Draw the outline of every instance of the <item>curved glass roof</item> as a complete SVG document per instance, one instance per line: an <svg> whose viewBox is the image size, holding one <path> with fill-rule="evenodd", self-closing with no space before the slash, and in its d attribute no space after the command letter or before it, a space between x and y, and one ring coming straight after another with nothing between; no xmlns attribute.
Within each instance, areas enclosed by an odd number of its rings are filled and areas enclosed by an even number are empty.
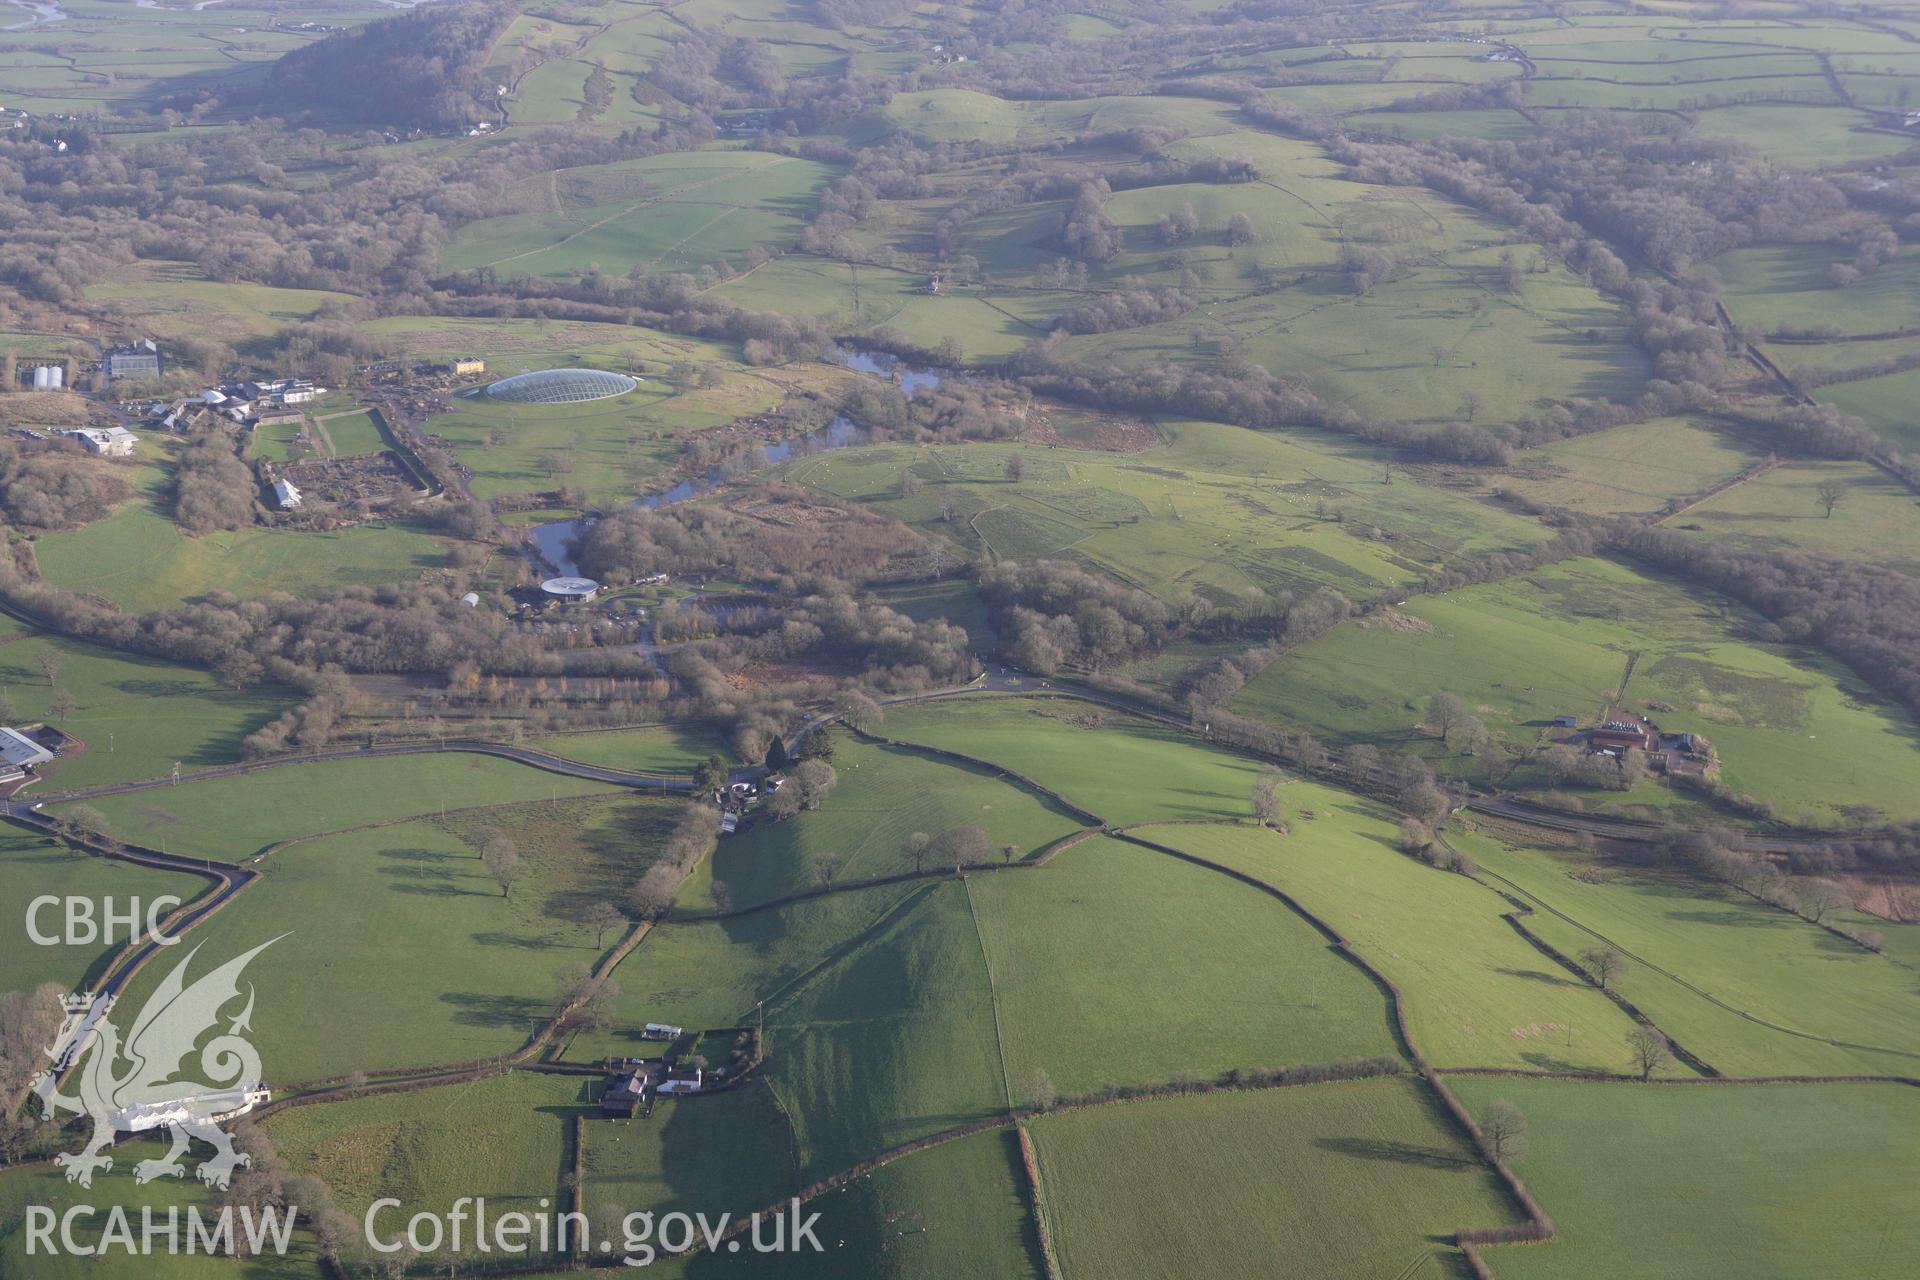
<svg viewBox="0 0 1920 1280"><path fill-rule="evenodd" d="M487 388L488 397L511 402L545 404L579 403L614 397L633 390L638 384L634 378L622 374L583 368L560 368L522 373L493 382Z"/></svg>

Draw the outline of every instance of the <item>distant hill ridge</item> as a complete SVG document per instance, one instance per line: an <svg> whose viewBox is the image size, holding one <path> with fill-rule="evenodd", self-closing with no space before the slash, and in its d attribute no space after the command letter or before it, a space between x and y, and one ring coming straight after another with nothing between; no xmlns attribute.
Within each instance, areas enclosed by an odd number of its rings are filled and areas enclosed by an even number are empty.
<svg viewBox="0 0 1920 1280"><path fill-rule="evenodd" d="M263 106L270 103L292 114L314 112L369 125L410 128L448 127L493 117L495 92L485 73L491 50L517 12L505 3L435 3L336 34L284 55L258 93Z"/></svg>

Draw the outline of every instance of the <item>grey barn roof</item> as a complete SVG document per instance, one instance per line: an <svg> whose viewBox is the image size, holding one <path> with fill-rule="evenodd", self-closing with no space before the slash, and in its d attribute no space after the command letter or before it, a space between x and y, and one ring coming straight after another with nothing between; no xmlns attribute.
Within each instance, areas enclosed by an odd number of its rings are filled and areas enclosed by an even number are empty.
<svg viewBox="0 0 1920 1280"><path fill-rule="evenodd" d="M9 766L20 767L37 765L54 759L53 753L42 747L32 739L12 728L0 727L0 760Z"/></svg>

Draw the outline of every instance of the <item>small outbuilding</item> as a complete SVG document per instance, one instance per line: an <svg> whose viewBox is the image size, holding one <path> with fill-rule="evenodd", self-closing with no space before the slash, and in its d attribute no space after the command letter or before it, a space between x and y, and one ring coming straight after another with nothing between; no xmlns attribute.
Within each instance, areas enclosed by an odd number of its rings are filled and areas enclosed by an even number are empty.
<svg viewBox="0 0 1920 1280"><path fill-rule="evenodd" d="M287 511L298 510L302 503L302 495L296 486L289 480L283 478L275 481L273 486L276 502L281 509Z"/></svg>
<svg viewBox="0 0 1920 1280"><path fill-rule="evenodd" d="M600 1109L603 1115L631 1118L645 1099L646 1081L644 1075L638 1072L623 1072L610 1077L603 1088L600 1099Z"/></svg>
<svg viewBox="0 0 1920 1280"><path fill-rule="evenodd" d="M77 428L64 430L61 434L78 440L91 452L99 456L110 457L132 457L139 438L136 434L123 427L113 426L105 428Z"/></svg>

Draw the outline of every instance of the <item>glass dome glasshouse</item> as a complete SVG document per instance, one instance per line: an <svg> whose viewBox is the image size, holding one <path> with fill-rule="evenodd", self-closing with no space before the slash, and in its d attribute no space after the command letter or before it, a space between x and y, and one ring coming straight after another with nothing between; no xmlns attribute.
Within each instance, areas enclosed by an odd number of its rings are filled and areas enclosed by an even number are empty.
<svg viewBox="0 0 1920 1280"><path fill-rule="evenodd" d="M496 381L486 387L489 398L512 402L540 404L562 404L588 402L622 395L634 389L638 381L626 375L598 370L577 368L560 368L523 373Z"/></svg>

